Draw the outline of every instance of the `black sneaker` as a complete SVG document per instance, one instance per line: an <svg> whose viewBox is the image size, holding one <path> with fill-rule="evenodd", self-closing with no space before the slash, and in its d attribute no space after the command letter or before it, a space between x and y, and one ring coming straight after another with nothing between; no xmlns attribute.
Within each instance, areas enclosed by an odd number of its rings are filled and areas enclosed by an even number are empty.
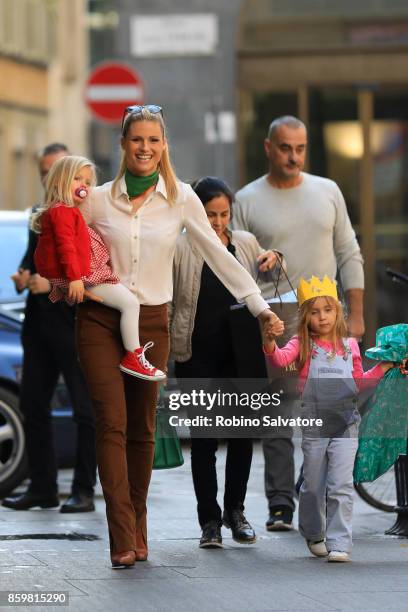
<svg viewBox="0 0 408 612"><path fill-rule="evenodd" d="M282 506L280 507L275 507L270 509L270 515L266 523L266 529L269 531L289 531L293 529L293 523L292 525L293 516L293 512L290 507Z"/></svg>
<svg viewBox="0 0 408 612"><path fill-rule="evenodd" d="M224 509L223 518L223 525L226 527L231 529L234 541L244 544L251 544L256 542L256 536L254 530L247 520L242 510L240 509L235 509L229 512Z"/></svg>
<svg viewBox="0 0 408 612"><path fill-rule="evenodd" d="M200 540L199 547L202 548L223 548L221 532L221 527L218 522L214 520L215 521L210 521L203 526L202 531L202 536Z"/></svg>

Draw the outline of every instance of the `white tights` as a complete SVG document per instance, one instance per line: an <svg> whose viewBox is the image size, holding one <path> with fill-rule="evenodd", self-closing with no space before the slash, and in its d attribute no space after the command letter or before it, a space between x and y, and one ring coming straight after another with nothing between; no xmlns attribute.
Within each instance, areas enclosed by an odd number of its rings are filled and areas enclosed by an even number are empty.
<svg viewBox="0 0 408 612"><path fill-rule="evenodd" d="M139 331L139 319L140 305L136 297L128 288L118 282L117 284L103 284L87 287L90 292L103 299L103 304L116 309L121 312L120 325L121 335L124 346L127 351L133 351L140 346Z"/></svg>

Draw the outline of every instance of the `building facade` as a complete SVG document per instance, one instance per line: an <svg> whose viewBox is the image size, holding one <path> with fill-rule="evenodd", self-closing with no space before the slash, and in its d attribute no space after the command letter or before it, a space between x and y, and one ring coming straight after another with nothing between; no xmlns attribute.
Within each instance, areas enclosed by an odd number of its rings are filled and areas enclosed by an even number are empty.
<svg viewBox="0 0 408 612"><path fill-rule="evenodd" d="M180 0L169 2L165 0L137 1L119 0L115 2L92 0L91 7L96 11L103 11L107 17L114 9L118 17L118 25L113 42L109 33L106 39L115 59L124 61L137 71L144 83L144 103L162 104L169 133L170 146L178 175L183 179L189 181L206 174L223 176L233 187L237 187L235 89L235 39L241 0L229 0L223 3L216 0ZM106 159L99 159L99 165L108 171L106 156L109 148L114 151L113 167L117 166L119 143L117 129L95 124L93 148L98 156L104 148ZM100 47L92 52L93 59L101 60ZM90 39L99 34L94 31Z"/></svg>
<svg viewBox="0 0 408 612"><path fill-rule="evenodd" d="M105 13L107 32L93 32L92 62L112 58L126 61L138 72L144 83L144 102L163 105L172 153L179 176L188 181L206 174L222 176L236 189L266 170L263 142L269 123L280 114L300 115L309 128L309 147L308 170L335 180L344 193L352 222L358 235L365 259L367 342L373 342L376 326L407 320L406 289L392 284L385 272L388 266L408 273L408 175L405 171L408 160L408 4L401 0L233 0L224 3L218 0L91 0L91 7ZM111 178L117 170L120 137L117 129L92 121L92 151L105 179Z"/></svg>
<svg viewBox="0 0 408 612"><path fill-rule="evenodd" d="M41 191L38 177L36 156L39 149L52 140L66 142L71 150L79 154L87 154L87 114L84 108L82 90L88 62L88 50L85 0L17 0L2 0L0 4L0 209L25 209L40 197Z"/></svg>

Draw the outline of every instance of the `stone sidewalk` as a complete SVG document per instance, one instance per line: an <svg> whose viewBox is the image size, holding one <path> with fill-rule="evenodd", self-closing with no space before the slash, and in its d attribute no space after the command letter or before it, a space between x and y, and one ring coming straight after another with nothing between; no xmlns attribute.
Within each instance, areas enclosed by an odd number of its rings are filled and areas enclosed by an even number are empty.
<svg viewBox="0 0 408 612"><path fill-rule="evenodd" d="M224 550L202 550L198 548L199 529L197 523L187 446L185 450L185 466L172 470L154 472L149 496L149 529L150 549L149 560L125 571L111 571L103 499L98 496L96 513L63 516L56 510L36 510L18 513L4 508L0 509L0 536L26 536L30 534L91 534L100 538L92 541L55 539L34 539L0 540L0 590L33 590L70 591L70 609L78 612L96 610L109 612L116 609L122 611L228 612L339 611L408 611L408 541L383 535L385 529L393 523L394 516L375 511L357 498L355 509L355 544L352 563L334 565L310 556L298 532L275 534L265 532L266 505L263 493L263 461L261 447L256 444L245 513L257 532L258 542L251 546L241 546L233 542L227 529L223 529ZM61 471L60 476L61 493L69 493L70 471ZM218 462L221 488L226 449L220 448ZM51 607L40 606L35 609L45 610Z"/></svg>

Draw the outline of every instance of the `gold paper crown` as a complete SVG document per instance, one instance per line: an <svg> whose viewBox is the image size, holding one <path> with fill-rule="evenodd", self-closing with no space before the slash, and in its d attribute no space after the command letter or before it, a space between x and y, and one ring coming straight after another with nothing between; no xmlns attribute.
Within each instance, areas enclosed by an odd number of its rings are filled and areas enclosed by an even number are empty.
<svg viewBox="0 0 408 612"><path fill-rule="evenodd" d="M338 300L337 290L335 281L326 276L321 281L318 277L312 276L308 282L302 278L300 279L297 292L299 307L306 301L318 297L332 297Z"/></svg>

